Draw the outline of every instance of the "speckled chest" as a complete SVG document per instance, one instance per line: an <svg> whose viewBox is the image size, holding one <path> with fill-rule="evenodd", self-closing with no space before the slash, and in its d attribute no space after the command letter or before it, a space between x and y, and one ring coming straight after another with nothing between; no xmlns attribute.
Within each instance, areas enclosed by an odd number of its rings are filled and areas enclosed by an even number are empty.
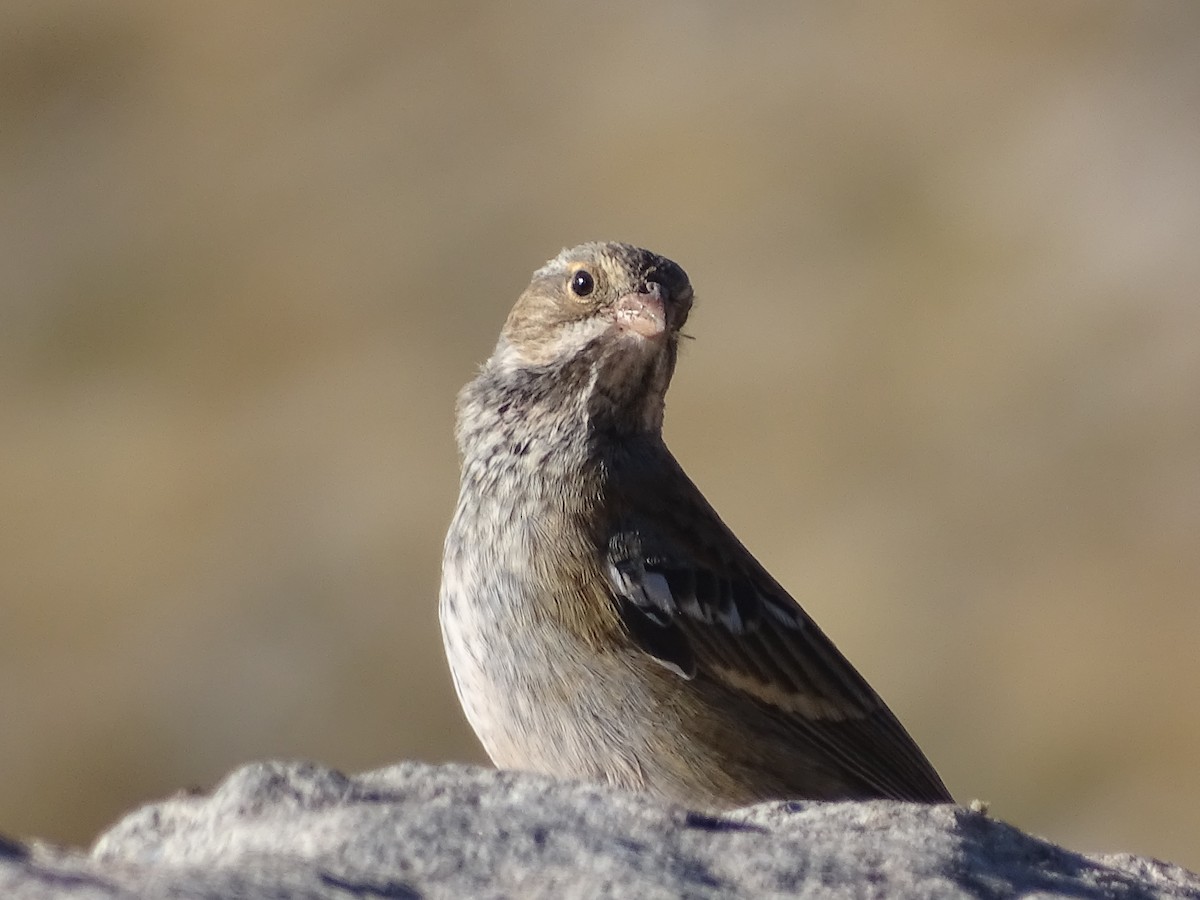
<svg viewBox="0 0 1200 900"><path fill-rule="evenodd" d="M504 766L545 767L549 761L535 757L569 755L576 736L564 726L564 710L578 707L589 680L612 675L594 671L604 664L589 653L575 621L581 603L599 604L597 550L579 523L584 513L559 478L547 476L549 463L511 446L488 447L485 460L467 460L459 502L445 542L439 614L448 661L463 710L492 759Z"/></svg>

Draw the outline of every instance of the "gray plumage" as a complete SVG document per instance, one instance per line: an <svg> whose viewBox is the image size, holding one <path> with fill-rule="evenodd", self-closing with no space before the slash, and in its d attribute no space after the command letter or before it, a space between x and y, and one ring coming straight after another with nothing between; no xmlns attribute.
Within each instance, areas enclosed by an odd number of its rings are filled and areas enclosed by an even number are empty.
<svg viewBox="0 0 1200 900"><path fill-rule="evenodd" d="M494 354L459 397L457 438L463 461L460 497L445 544L440 612L448 659L464 712L496 765L604 781L689 806L715 809L775 798L885 798L946 803L952 799L929 762L881 700L797 604L738 541L675 461L660 437L664 397L676 364L679 334L692 305L692 287L680 266L648 251L622 244L586 244L562 253L538 271L508 317Z"/></svg>

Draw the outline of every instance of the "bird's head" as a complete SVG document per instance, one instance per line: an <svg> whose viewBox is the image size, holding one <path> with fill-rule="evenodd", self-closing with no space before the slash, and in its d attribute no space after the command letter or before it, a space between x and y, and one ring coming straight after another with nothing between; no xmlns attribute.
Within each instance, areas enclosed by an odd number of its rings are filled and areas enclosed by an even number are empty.
<svg viewBox="0 0 1200 900"><path fill-rule="evenodd" d="M516 303L505 324L503 335L514 351L526 364L539 365L574 356L590 343L601 340L626 342L630 352L653 353L676 340L692 304L692 289L686 273L675 262L643 249L620 243L589 243L565 250L534 273L532 281Z"/></svg>
<svg viewBox="0 0 1200 900"><path fill-rule="evenodd" d="M492 364L574 382L587 377L589 411L598 419L620 427L660 428L663 398L674 369L680 333L693 303L693 290L685 271L677 263L644 249L621 243L589 243L565 250L537 271L507 318Z"/></svg>

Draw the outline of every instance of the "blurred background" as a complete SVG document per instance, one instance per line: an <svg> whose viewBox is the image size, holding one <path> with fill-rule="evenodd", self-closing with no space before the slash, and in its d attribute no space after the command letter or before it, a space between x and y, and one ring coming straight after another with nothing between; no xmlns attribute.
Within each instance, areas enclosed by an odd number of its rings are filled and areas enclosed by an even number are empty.
<svg viewBox="0 0 1200 900"><path fill-rule="evenodd" d="M532 270L565 245L610 237L642 244L679 260L696 284L698 303L668 410L668 442L726 519L883 694L962 800L988 799L996 816L1082 851L1137 851L1200 868L1200 4L1188 2L820 3L207 3L9 1L0 6L0 833L82 843L129 808L265 757L308 757L352 772L405 759L485 761L454 701L435 623L441 540L457 493L452 407Z"/></svg>

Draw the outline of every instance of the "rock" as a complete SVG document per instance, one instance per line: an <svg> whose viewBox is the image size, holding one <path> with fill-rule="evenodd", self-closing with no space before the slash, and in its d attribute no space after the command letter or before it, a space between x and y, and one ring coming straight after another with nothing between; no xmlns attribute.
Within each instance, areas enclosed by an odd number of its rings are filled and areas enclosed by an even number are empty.
<svg viewBox="0 0 1200 900"><path fill-rule="evenodd" d="M134 811L101 836L90 853L0 840L0 897L16 900L55 898L373 898L404 900L419 898L705 898L1037 896L1139 898L1200 896L1200 877L1173 865L1130 856L1090 856L1068 851L965 808L894 803L769 803L717 816L661 806L644 797L521 773L406 763L351 778L312 764L268 762L239 768L210 795L183 795Z"/></svg>

